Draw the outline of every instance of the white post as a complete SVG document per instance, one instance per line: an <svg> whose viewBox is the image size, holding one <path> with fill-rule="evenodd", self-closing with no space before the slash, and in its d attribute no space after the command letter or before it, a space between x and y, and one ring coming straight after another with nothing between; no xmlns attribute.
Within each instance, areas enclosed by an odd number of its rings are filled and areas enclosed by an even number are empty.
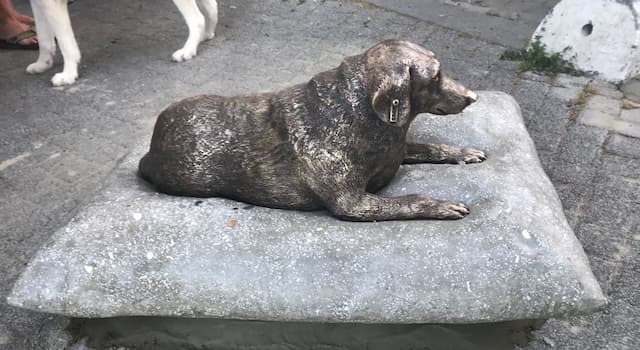
<svg viewBox="0 0 640 350"><path fill-rule="evenodd" d="M544 19L535 31L532 41L539 37L541 42L546 45L549 52L561 52L565 58L573 63L581 70L597 72L605 80L613 82L619 82L640 74L640 0L562 0L555 7Z"/></svg>

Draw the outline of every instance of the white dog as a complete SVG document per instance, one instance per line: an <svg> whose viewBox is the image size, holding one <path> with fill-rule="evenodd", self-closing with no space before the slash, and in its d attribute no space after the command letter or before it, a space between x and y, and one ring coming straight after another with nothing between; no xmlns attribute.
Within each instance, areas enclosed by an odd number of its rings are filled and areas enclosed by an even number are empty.
<svg viewBox="0 0 640 350"><path fill-rule="evenodd" d="M30 0L37 30L39 46L39 55L37 61L29 65L26 70L30 74L41 73L51 68L56 50L56 38L60 48L64 61L63 71L54 75L51 81L54 86L73 84L76 80L78 75L78 66L81 56L70 22L67 6L67 0ZM217 0L173 0L186 21L189 31L189 36L183 47L173 53L172 58L178 62L188 60L196 55L199 43L214 37L218 16Z"/></svg>

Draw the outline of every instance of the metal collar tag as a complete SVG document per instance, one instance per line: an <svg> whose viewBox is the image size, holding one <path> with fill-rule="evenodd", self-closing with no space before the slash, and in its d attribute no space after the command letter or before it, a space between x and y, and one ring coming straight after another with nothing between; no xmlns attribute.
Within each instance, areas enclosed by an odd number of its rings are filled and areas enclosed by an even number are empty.
<svg viewBox="0 0 640 350"><path fill-rule="evenodd" d="M389 122L394 123L396 123L398 121L399 109L399 101L398 99L394 99L391 104L389 118Z"/></svg>

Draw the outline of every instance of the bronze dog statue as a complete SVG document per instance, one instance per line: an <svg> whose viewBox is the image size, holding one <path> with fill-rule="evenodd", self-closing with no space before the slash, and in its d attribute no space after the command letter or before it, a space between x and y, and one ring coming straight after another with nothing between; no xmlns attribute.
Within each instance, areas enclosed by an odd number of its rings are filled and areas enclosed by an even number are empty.
<svg viewBox="0 0 640 350"><path fill-rule="evenodd" d="M140 161L139 174L162 192L174 195L205 197L220 196L266 207L301 210L316 210L325 208L338 218L355 221L410 219L459 219L469 213L464 204L441 201L420 194L389 198L373 194L389 183L402 163L434 162L439 163L482 162L485 158L484 153L478 150L433 144L407 144L405 139L410 124L418 114L427 112L442 115L459 113L477 98L476 94L456 82L441 75L439 63L432 52L410 42L390 40L377 44L363 54L345 58L339 67L316 75L307 83L294 86L278 92L235 97L199 96L185 99L171 105L159 115L152 137L150 150Z"/></svg>

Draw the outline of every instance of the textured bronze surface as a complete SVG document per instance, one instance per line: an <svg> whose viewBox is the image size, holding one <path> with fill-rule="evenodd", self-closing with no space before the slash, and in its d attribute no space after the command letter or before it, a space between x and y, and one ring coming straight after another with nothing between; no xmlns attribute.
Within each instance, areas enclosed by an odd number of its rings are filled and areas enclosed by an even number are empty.
<svg viewBox="0 0 640 350"><path fill-rule="evenodd" d="M404 219L458 219L469 213L464 204L441 201L419 194L390 198L373 194L389 183L402 163L434 162L451 163L466 163L479 162L485 159L484 152L444 145L407 145L405 139L410 124L419 113L456 114L476 100L477 95L456 82L441 75L439 63L432 52L409 42L390 40L379 43L363 54L345 58L339 67L316 75L307 83L294 86L278 92L235 97L199 96L188 98L173 104L160 114L153 133L150 150L142 159L139 166L140 176L154 184L157 190L168 194L201 197L220 196L268 207L303 210L327 209L334 215L345 220L364 221Z"/></svg>

